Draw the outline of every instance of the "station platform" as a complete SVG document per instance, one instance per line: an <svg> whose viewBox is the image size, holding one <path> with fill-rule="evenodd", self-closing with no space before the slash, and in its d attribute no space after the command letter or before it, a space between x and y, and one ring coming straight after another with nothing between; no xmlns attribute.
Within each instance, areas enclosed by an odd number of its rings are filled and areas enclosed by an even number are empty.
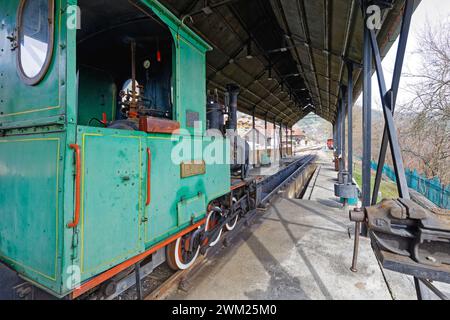
<svg viewBox="0 0 450 320"><path fill-rule="evenodd" d="M317 151L318 158L317 163L318 167L302 199L276 198L268 209L259 213L251 227L243 229L230 246L211 257L199 273L189 280L188 290L174 292L167 299L235 299L239 300L254 299L272 300L281 299L325 299L329 300L354 299L382 300L399 299L415 299L415 292L412 278L382 269L375 258L368 239L361 239L357 274L350 271L352 260L354 227L335 196L333 187L338 174L333 170L332 155L326 151Z"/></svg>

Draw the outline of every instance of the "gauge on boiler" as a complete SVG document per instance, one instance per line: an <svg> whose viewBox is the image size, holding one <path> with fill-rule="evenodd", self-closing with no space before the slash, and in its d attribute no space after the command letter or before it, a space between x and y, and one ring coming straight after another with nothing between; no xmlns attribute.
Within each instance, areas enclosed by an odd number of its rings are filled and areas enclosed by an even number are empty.
<svg viewBox="0 0 450 320"><path fill-rule="evenodd" d="M145 60L143 64L143 67L147 70L150 68L151 64L150 60Z"/></svg>

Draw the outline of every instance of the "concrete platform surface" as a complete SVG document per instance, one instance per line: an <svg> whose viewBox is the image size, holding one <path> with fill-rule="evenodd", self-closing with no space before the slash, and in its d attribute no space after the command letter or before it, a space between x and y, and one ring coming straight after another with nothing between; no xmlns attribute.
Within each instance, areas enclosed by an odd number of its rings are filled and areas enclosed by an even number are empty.
<svg viewBox="0 0 450 320"><path fill-rule="evenodd" d="M179 292L169 298L174 299L261 299L265 300L276 299L392 299L377 262L370 249L368 240L363 239L359 262L359 272L355 274L348 270L351 264L353 243L349 236L350 224L346 220L342 211L337 209L333 210L313 201L280 199L264 214L260 216L252 228L244 230L237 243L221 252L220 257L211 259L210 266L190 282L196 282L187 293Z"/></svg>
<svg viewBox="0 0 450 320"><path fill-rule="evenodd" d="M173 293L168 299L236 299L240 300L253 299L326 299L330 300L365 299L416 299L412 280L405 276L393 273L385 272L381 269L371 249L369 239L361 239L358 273L351 272L350 267L352 262L354 225L350 221L335 197L333 187L337 174L333 169L329 154L321 151L319 157L320 170L314 178L314 187L309 196L311 200L295 199L277 199L267 211L259 214L251 228L244 229L231 246L222 250L215 257L210 257L206 266L193 278L189 279L188 290Z"/></svg>

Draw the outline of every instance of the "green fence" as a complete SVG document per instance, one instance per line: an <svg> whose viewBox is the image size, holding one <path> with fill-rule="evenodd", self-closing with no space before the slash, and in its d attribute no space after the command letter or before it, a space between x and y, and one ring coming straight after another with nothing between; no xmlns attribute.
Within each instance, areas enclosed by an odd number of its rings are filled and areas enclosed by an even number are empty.
<svg viewBox="0 0 450 320"><path fill-rule="evenodd" d="M445 209L450 209L450 185L444 186L438 177L431 179L426 178L425 176L421 175L415 170L406 169L405 172L407 181L409 188L413 189L420 193L426 197L438 206ZM383 174L396 183L396 178L394 169L387 165L384 165L383 170ZM372 169L376 171L378 166L376 162L372 161L371 163Z"/></svg>

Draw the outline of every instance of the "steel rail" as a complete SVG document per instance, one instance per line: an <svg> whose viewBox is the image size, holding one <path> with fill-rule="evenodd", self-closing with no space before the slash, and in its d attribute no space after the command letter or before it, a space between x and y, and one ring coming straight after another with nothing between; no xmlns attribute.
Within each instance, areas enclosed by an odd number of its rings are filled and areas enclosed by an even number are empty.
<svg viewBox="0 0 450 320"><path fill-rule="evenodd" d="M270 180L268 179L274 179L276 176L281 174L292 166L296 165L300 162L305 162L299 168L285 179L279 184L269 193L261 200L260 204L263 205L267 204L270 200L280 189L284 188L287 184L291 183L294 179L296 179L299 174L304 171L305 168L310 165L312 161L316 158L316 155L312 154L310 155L305 157L298 160L290 165L282 171L278 172L276 175L269 177L271 178L266 179L261 182L263 184L268 184L266 183Z"/></svg>

